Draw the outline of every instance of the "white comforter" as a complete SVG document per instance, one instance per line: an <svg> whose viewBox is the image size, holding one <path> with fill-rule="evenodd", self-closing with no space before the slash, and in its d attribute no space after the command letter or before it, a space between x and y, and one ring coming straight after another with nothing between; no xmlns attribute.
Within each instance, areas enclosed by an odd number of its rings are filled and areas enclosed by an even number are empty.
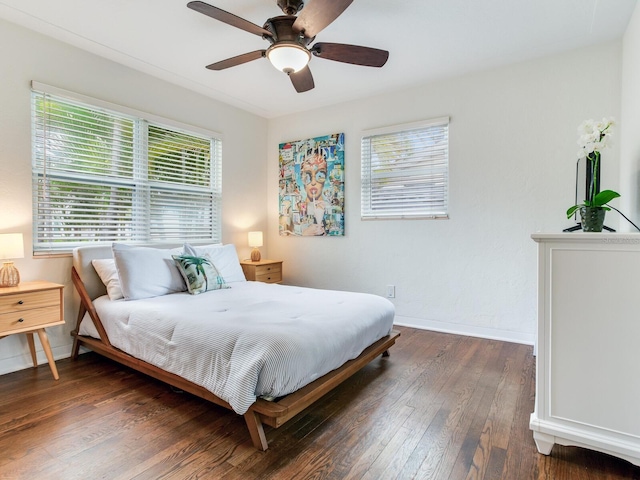
<svg viewBox="0 0 640 480"><path fill-rule="evenodd" d="M133 301L112 301L106 296L95 299L94 304L112 344L133 356L201 385L229 403L236 413L244 414L258 396L277 397L293 392L357 356L368 346L390 332L394 316L394 305L384 298L368 294L313 289L255 282L231 283L232 288L191 295L186 292ZM81 325L80 334L98 336L91 321L87 318Z"/></svg>

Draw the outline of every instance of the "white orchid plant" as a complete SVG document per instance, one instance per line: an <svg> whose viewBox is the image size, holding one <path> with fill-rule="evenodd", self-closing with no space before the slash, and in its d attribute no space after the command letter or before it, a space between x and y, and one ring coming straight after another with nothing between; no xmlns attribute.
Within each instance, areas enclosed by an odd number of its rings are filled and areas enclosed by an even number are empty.
<svg viewBox="0 0 640 480"><path fill-rule="evenodd" d="M599 123L592 120L587 120L581 124L578 130L579 138L577 143L580 147L578 154L578 158L586 158L586 161L590 162L591 180L586 193L587 197L583 203L572 206L567 211L567 218L570 218L576 211L582 207L598 207L606 210L610 210L608 204L611 200L620 196L617 192L610 190L599 191L599 181L598 168L600 163L601 151L609 145L612 127L615 125L613 118L604 118Z"/></svg>

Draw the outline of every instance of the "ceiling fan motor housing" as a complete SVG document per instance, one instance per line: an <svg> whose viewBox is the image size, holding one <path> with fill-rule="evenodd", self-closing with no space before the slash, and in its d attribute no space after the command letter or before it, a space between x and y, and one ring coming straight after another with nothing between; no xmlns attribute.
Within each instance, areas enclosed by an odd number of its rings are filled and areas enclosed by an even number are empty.
<svg viewBox="0 0 640 480"><path fill-rule="evenodd" d="M297 43L301 46L306 47L316 37L310 38L304 36L303 32L295 32L293 29L293 24L297 17L290 15L274 17L267 20L263 27L265 29L271 32L272 36L262 36L272 44L284 41Z"/></svg>
<svg viewBox="0 0 640 480"><path fill-rule="evenodd" d="M287 15L296 15L303 7L305 3L301 0L277 0L277 4L280 9Z"/></svg>

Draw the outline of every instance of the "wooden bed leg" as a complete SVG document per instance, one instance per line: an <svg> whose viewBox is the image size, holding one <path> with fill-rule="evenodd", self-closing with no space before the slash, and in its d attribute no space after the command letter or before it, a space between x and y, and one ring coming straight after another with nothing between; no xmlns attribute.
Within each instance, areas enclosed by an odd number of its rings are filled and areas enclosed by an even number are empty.
<svg viewBox="0 0 640 480"><path fill-rule="evenodd" d="M79 350L80 346L77 337L80 328L80 324L87 310L81 299L75 330L71 332L74 338L73 340L73 344L71 352L71 357L73 360L77 360L79 354Z"/></svg>
<svg viewBox="0 0 640 480"><path fill-rule="evenodd" d="M389 351L387 350L386 350L382 353L382 357L389 357L390 355Z"/></svg>
<svg viewBox="0 0 640 480"><path fill-rule="evenodd" d="M244 415L245 421L247 425L254 447L258 449L263 451L267 450L268 446L265 433L264 428L259 416L256 412L252 410L248 410Z"/></svg>
<svg viewBox="0 0 640 480"><path fill-rule="evenodd" d="M79 355L79 350L80 346L76 336L74 336L72 348L71 353L71 359L73 360L77 360Z"/></svg>

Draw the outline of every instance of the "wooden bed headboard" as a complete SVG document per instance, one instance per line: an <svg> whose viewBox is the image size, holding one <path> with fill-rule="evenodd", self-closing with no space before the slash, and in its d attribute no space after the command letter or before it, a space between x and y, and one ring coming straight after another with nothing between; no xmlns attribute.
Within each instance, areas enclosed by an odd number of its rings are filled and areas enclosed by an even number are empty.
<svg viewBox="0 0 640 480"><path fill-rule="evenodd" d="M98 275L91 262L95 259L104 259L113 258L112 249L111 245L89 245L87 246L78 247L73 250L73 266L80 277L88 294L92 301L101 296L107 293L106 288ZM182 244L135 244L135 246L141 246L155 248L173 248L182 246Z"/></svg>

